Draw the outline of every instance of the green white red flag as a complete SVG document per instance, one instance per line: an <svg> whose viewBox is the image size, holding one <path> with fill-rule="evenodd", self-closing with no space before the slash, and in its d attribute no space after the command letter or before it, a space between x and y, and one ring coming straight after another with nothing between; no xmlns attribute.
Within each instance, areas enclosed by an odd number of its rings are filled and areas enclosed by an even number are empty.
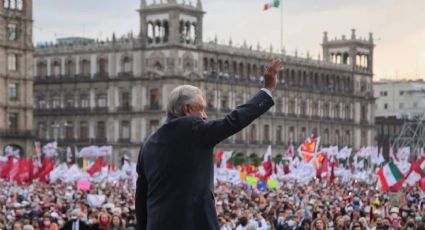
<svg viewBox="0 0 425 230"><path fill-rule="evenodd" d="M265 4L264 7L264 11L266 11L272 8L279 8L281 3L281 0L271 0L270 2Z"/></svg>
<svg viewBox="0 0 425 230"><path fill-rule="evenodd" d="M391 161L388 163L383 167L378 170L378 175L382 188L383 191L387 191L389 189L393 191L397 191L401 188L404 177L403 175L393 161Z"/></svg>

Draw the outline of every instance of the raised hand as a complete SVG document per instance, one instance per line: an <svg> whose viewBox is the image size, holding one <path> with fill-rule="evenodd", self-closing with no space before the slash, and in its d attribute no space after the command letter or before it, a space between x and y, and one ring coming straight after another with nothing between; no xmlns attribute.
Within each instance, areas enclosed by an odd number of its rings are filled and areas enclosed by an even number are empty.
<svg viewBox="0 0 425 230"><path fill-rule="evenodd" d="M268 90L272 91L276 88L277 82L277 74L283 67L283 63L280 59L276 59L271 62L271 64L266 68L266 72L264 74L264 88L268 89Z"/></svg>

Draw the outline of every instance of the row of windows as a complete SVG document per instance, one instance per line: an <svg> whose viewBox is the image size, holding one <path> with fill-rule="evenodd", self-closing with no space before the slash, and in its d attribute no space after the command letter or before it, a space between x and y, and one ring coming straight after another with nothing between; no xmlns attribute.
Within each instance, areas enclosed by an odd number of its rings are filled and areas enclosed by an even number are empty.
<svg viewBox="0 0 425 230"><path fill-rule="evenodd" d="M342 117L346 119L351 119L352 113L352 106L348 104L342 106L338 103L331 106L332 103L324 103L320 108L319 102L315 101L310 104L306 101L298 101L298 104L295 99L289 99L286 105L281 98L277 98L275 103L276 113L285 113L294 114L298 113L303 115L307 115L311 109L311 114L314 116L320 116L319 112L322 112L323 117L328 117L332 116L338 118ZM207 105L207 109L215 109L215 102L213 94L208 94L206 101ZM222 96L220 100L220 108L225 109L229 109L229 100L227 96ZM242 97L236 97L236 105L242 104ZM296 110L298 106L299 110ZM340 110L343 109L343 111Z"/></svg>
<svg viewBox="0 0 425 230"><path fill-rule="evenodd" d="M388 96L388 92L386 91L380 91L380 96L383 97L387 97ZM400 92L399 90L399 95L402 96L406 95L406 91L402 90Z"/></svg>
<svg viewBox="0 0 425 230"><path fill-rule="evenodd" d="M282 126L277 126L275 130L275 136L274 140L276 144L291 143L302 143L310 134L322 136L322 143L327 144L335 144L340 145L342 144L351 145L351 135L350 130L346 130L343 134L339 129L334 130L333 136L331 135L329 129L324 129L322 134L317 132L319 131L315 128L308 134L306 127L301 127L297 134L293 126L289 127L287 131L287 135L284 138ZM37 136L43 139L48 137L53 138L58 138L63 135L64 139L69 141L74 140L77 135L79 140L85 141L89 139L89 123L86 121L81 121L78 123L68 121L62 126L55 122L51 122L50 127L46 127L46 122L39 122L37 129ZM120 121L119 130L119 139L129 141L131 138L131 124L129 120ZM106 121L97 121L95 124L95 135L96 139L103 140L107 138L106 133ZM247 141L254 143L258 142L257 124L252 124L247 132ZM261 140L265 143L272 142L271 133L271 126L267 125L264 125ZM147 135L149 135L159 127L159 120L150 120L147 130ZM235 138L236 142L243 141L243 131L236 134ZM78 124L78 128L74 126ZM59 132L63 132L61 136Z"/></svg>
<svg viewBox="0 0 425 230"><path fill-rule="evenodd" d="M45 96L41 95L36 98L37 101L35 102L36 108L40 109L53 108L51 109L66 108L73 108L78 107L83 108L87 108L91 107L90 102L90 97L88 93L83 93L78 95L70 93L65 95L53 94L48 101ZM102 108L106 108L108 105L108 95L104 92L100 92L95 95L95 105L92 107ZM124 91L119 94L119 103L120 107L127 108L131 108L131 93L128 91ZM159 89L155 88L149 91L150 95L150 107L159 107L160 101L160 96Z"/></svg>
<svg viewBox="0 0 425 230"><path fill-rule="evenodd" d="M282 82L293 85L324 85L340 90L348 90L353 88L353 82L351 78L347 76L343 76L306 71L287 68L283 71L280 71L279 76L279 81ZM245 76L250 79L257 78L263 75L265 71L266 65L262 64L262 65L239 63L235 61L231 62L227 60L226 61L204 58L203 68L206 73L225 75Z"/></svg>
<svg viewBox="0 0 425 230"><path fill-rule="evenodd" d="M406 107L406 104L402 102L403 103L399 103L398 108L400 109L404 109L408 107L407 105ZM390 105L388 103L384 103L382 109L387 110L389 110L390 109ZM418 102L413 102L412 104L412 108L418 108Z"/></svg>
<svg viewBox="0 0 425 230"><path fill-rule="evenodd" d="M4 0L3 7L7 9L18 10L23 10L23 0Z"/></svg>
<svg viewBox="0 0 425 230"><path fill-rule="evenodd" d="M59 139L62 135L65 140L71 141L74 140L77 135L77 140L84 141L88 141L89 137L89 122L85 121L76 122L68 121L63 124L59 124L58 122L52 122L48 127L46 122L38 122L36 132L37 137L41 139ZM131 124L129 120L120 121L119 128L119 139L127 141L130 141L131 137ZM97 121L94 125L95 135L95 139L105 141L107 138L107 129L105 121ZM157 130L159 126L159 120L151 120L147 131L149 134Z"/></svg>
<svg viewBox="0 0 425 230"><path fill-rule="evenodd" d="M54 60L49 67L45 61L39 61L37 64L37 71L36 75L41 78L46 77L48 72L46 68L50 68L50 75L54 76L58 76L62 75L62 64L60 60ZM74 77L77 73L77 65L75 61L71 59L67 59L69 60L65 60L64 67L64 75ZM101 76L108 74L108 70L109 66L107 58L102 57L97 59L96 67L97 73ZM91 61L88 59L81 59L78 64L79 64L79 73L83 75L90 75L92 71L91 70ZM124 56L121 60L121 66L122 72L132 72L132 61L129 56Z"/></svg>

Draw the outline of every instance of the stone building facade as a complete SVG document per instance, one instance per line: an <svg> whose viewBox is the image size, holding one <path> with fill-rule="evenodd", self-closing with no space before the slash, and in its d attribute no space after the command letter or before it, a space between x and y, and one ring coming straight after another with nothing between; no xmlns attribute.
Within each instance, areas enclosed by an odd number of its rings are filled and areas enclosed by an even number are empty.
<svg viewBox="0 0 425 230"><path fill-rule="evenodd" d="M32 0L0 0L0 143L1 153L3 153L7 146L11 146L14 150L19 149L21 155L32 152L33 134L32 136L33 122L33 63L32 22Z"/></svg>
<svg viewBox="0 0 425 230"><path fill-rule="evenodd" d="M241 152L263 154L268 144L273 144L274 153L284 153L289 143L298 144L311 134L320 135L324 145L334 144L352 146L356 148L373 143L375 135L374 126L374 103L372 86L373 70L373 51L374 47L372 34L368 40L357 38L354 30L350 39L329 40L325 32L323 39L323 60L274 53L268 50L244 46L236 47L230 41L227 45L203 41L203 20L204 12L200 1L195 5L178 3L174 0L149 5L143 0L139 11L140 21L140 32L136 37L132 34L102 42L90 41L67 42L42 46L36 49L34 67L35 79L35 119L34 128L40 141L57 140L61 146L77 146L112 144L114 148L114 162L126 153L135 159L144 140L165 121L165 108L169 92L179 84L192 84L201 88L207 101L207 113L211 119L220 118L258 92L262 85L261 76L267 64L274 58L283 58L286 69L279 73L279 87L273 94L276 105L273 109L242 131L220 144L217 149L234 149Z"/></svg>

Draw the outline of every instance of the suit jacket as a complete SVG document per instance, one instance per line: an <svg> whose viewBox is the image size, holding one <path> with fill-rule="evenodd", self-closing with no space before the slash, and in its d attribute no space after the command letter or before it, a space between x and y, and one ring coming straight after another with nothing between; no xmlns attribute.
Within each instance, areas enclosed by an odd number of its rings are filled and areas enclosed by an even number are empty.
<svg viewBox="0 0 425 230"><path fill-rule="evenodd" d="M93 228L82 221L81 220L77 220L79 221L79 230L91 230L96 228ZM67 223L60 229L63 230L74 230L72 229L74 221L70 220L72 221L65 222Z"/></svg>
<svg viewBox="0 0 425 230"><path fill-rule="evenodd" d="M138 230L220 230L215 209L214 194L214 167L213 148L218 143L241 130L272 107L274 103L271 97L262 90L245 104L238 107L229 114L225 118L211 121L205 121L198 117L191 116L170 118L146 141L140 151L137 164L138 176L136 194L136 211Z"/></svg>

